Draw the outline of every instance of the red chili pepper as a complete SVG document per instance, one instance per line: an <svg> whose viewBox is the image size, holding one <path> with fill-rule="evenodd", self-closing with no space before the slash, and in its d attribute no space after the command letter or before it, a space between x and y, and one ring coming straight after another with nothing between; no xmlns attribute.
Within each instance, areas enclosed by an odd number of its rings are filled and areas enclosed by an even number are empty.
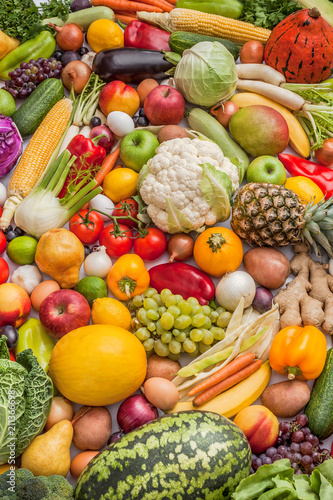
<svg viewBox="0 0 333 500"><path fill-rule="evenodd" d="M71 154L76 156L77 158L71 168L64 184L58 196L59 198L63 198L71 186L75 186L85 178L84 172L86 171L86 176L87 182L95 176L97 168L100 167L106 155L106 152L104 148L95 144L99 140L100 136L96 137L92 140L80 134L73 138L67 147L67 149ZM89 171L93 173L88 179ZM95 169L94 174L92 171Z"/></svg>
<svg viewBox="0 0 333 500"><path fill-rule="evenodd" d="M124 47L132 47L144 49L148 49L162 51L160 50L170 51L169 43L168 43L170 35L171 34L158 28L148 25L148 24L138 20L134 20L127 26L124 32Z"/></svg>
<svg viewBox="0 0 333 500"><path fill-rule="evenodd" d="M333 170L329 169L329 168L314 162L295 156L288 154L279 154L278 157L288 172L293 176L303 176L308 178L317 184L317 185L325 194L326 199L330 198L333 194Z"/></svg>
<svg viewBox="0 0 333 500"><path fill-rule="evenodd" d="M199 301L200 305L206 305L214 298L215 290L214 284L210 277L208 276L202 271L186 263L167 263L152 267L149 271L150 279L150 286L156 289L159 293L164 289L170 289L173 294L180 294L185 300L191 297L195 297Z"/></svg>
<svg viewBox="0 0 333 500"><path fill-rule="evenodd" d="M14 351L11 349L9 349L10 359L12 361L16 361L16 357Z"/></svg>

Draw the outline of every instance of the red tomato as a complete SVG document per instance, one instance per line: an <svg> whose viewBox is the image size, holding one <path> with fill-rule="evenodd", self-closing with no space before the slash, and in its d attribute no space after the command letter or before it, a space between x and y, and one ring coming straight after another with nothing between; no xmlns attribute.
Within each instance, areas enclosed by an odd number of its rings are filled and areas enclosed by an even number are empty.
<svg viewBox="0 0 333 500"><path fill-rule="evenodd" d="M119 228L122 233L121 235L115 236L114 224L110 224L105 226L100 235L99 240L99 244L106 247L106 253L112 258L117 258L129 252L133 245L133 234L131 230L125 225L119 224Z"/></svg>
<svg viewBox="0 0 333 500"><path fill-rule="evenodd" d="M0 254L2 254L5 250L7 246L7 243L6 238L2 231L0 231Z"/></svg>
<svg viewBox="0 0 333 500"><path fill-rule="evenodd" d="M137 220L138 210L138 203L133 198L129 198L119 202L115 207L112 214L114 216L121 217L129 215ZM129 219L119 219L118 222L124 224L128 226L137 228L137 223Z"/></svg>
<svg viewBox="0 0 333 500"><path fill-rule="evenodd" d="M6 283L8 279L9 275L9 267L7 263L4 259L0 257L0 284Z"/></svg>
<svg viewBox="0 0 333 500"><path fill-rule="evenodd" d="M81 210L72 217L69 222L69 227L70 231L74 233L79 239L82 243L88 245L94 243L98 240L99 236L103 229L104 223L102 218L97 212L91 211L88 215L88 210Z"/></svg>
<svg viewBox="0 0 333 500"><path fill-rule="evenodd" d="M3 209L0 205L0 218L3 212Z"/></svg>
<svg viewBox="0 0 333 500"><path fill-rule="evenodd" d="M163 254L167 247L167 239L163 231L157 228L147 228L148 234L144 237L139 237L134 240L134 252L141 257L144 261L153 261L159 258Z"/></svg>

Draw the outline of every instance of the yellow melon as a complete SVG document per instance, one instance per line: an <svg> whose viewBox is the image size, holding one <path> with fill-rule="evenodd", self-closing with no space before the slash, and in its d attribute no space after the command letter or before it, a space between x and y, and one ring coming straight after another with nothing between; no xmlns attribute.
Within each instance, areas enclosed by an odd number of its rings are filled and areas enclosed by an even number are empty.
<svg viewBox="0 0 333 500"><path fill-rule="evenodd" d="M72 331L60 339L53 349L49 367L49 373L55 385L62 395L72 401L83 405L102 406L118 402L129 396L139 388L145 379L147 365L145 350L140 341L130 332L122 328L108 325L89 325Z"/></svg>

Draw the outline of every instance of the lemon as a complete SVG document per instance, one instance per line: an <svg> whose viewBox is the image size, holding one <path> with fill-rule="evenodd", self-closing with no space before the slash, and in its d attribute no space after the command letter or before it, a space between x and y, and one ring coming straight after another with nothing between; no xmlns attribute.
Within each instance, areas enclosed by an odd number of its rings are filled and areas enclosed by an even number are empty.
<svg viewBox="0 0 333 500"><path fill-rule="evenodd" d="M136 187L139 174L132 169L123 167L112 170L105 178L103 184L103 190L105 195L109 198L115 203L117 203L124 199L129 198L136 194L138 188Z"/></svg>
<svg viewBox="0 0 333 500"><path fill-rule="evenodd" d="M77 292L81 294L85 297L91 307L95 299L107 297L108 293L107 285L105 281L99 277L94 276L90 276L81 279L77 284L75 288Z"/></svg>
<svg viewBox="0 0 333 500"><path fill-rule="evenodd" d="M5 116L12 116L16 109L16 104L14 99L11 94L7 91L3 89L0 89L0 114L2 114Z"/></svg>
<svg viewBox="0 0 333 500"><path fill-rule="evenodd" d="M107 19L98 19L91 24L88 29L87 34L87 39L88 43L94 52L98 52L105 49L110 49L119 48L124 46L124 35L122 30L119 25L112 21Z"/></svg>
<svg viewBox="0 0 333 500"><path fill-rule="evenodd" d="M33 237L27 236L20 236L10 241L7 247L7 254L10 260L15 263L21 265L25 265L34 263L36 250L37 246L37 241Z"/></svg>
<svg viewBox="0 0 333 500"><path fill-rule="evenodd" d="M306 204L313 202L316 204L324 198L324 194L320 188L316 185L314 181L304 176L297 176L295 177L291 177L286 180L284 187L292 191L297 194L300 199L300 201Z"/></svg>
<svg viewBox="0 0 333 500"><path fill-rule="evenodd" d="M127 307L117 300L112 298L99 298L94 301L92 308L92 324L102 324L116 326L129 330L131 325L131 315Z"/></svg>

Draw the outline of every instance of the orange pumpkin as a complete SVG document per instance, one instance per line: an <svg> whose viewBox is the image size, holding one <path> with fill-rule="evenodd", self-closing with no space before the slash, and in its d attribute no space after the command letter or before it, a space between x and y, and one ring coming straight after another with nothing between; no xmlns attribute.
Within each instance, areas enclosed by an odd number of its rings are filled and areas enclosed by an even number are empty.
<svg viewBox="0 0 333 500"><path fill-rule="evenodd" d="M196 263L201 270L215 277L220 277L226 273L237 270L241 263L243 258L243 246L239 237L230 229L223 227L213 227L207 229L199 235L195 242L194 246L193 255Z"/></svg>
<svg viewBox="0 0 333 500"><path fill-rule="evenodd" d="M145 378L147 365L145 349L140 341L131 333L123 328L107 325L90 325L71 331L58 341L52 352L49 368L49 373L55 385L64 397L76 403L91 406L103 406L112 404L120 401L134 393L141 385Z"/></svg>

